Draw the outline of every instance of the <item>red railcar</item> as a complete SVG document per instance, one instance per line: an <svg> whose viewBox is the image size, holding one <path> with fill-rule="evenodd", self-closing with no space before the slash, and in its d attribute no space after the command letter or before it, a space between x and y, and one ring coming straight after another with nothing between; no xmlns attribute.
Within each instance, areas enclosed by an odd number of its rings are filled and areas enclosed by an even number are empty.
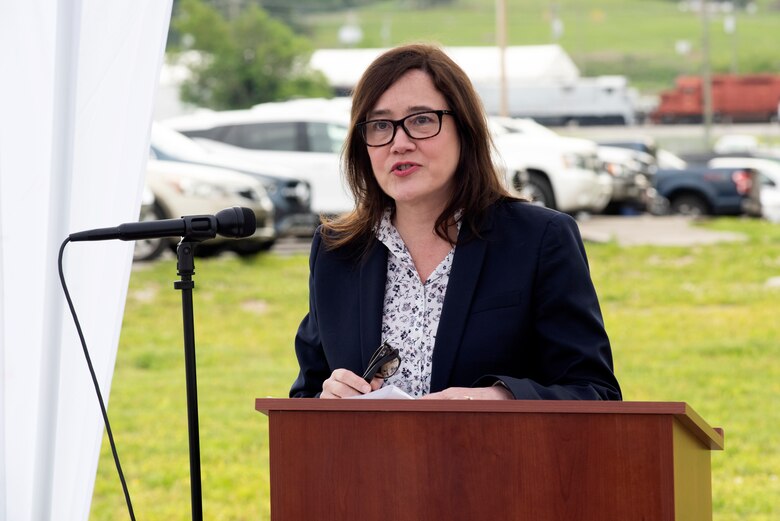
<svg viewBox="0 0 780 521"><path fill-rule="evenodd" d="M715 121L752 122L769 122L777 119L780 101L780 74L751 74L747 75L717 74L712 76L712 97L713 117ZM670 123L701 122L703 118L703 93L701 76L680 76L676 81L674 89L663 92L658 106L649 116L654 123Z"/></svg>

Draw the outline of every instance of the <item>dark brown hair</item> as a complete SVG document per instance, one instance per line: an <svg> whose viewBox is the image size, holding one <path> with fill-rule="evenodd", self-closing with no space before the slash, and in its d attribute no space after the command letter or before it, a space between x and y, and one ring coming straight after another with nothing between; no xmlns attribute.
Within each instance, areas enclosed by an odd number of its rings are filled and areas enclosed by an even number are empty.
<svg viewBox="0 0 780 521"><path fill-rule="evenodd" d="M329 249L349 245L365 252L373 242L373 231L380 221L385 209L394 207L394 201L382 191L374 175L366 145L355 125L363 121L385 91L410 70L421 70L429 75L435 87L445 98L455 120L460 143L460 156L455 174L455 188L448 203L436 221L435 233L444 239L452 243L448 230L458 210L463 209L463 221L477 237L479 224L489 206L500 199L512 197L504 186L499 168L494 164L492 155L493 145L482 103L465 72L437 46L422 44L413 44L392 49L379 56L365 71L353 92L350 128L343 152L343 163L347 182L356 202L356 207L352 212L324 223L323 238Z"/></svg>

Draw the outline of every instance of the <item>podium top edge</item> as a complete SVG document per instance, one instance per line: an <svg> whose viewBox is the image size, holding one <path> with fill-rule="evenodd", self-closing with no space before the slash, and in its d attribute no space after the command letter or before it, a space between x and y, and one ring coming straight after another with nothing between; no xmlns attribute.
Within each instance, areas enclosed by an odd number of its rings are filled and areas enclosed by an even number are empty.
<svg viewBox="0 0 780 521"><path fill-rule="evenodd" d="M312 398L257 398L255 404L256 410L267 415L278 412L400 412L417 413L421 412L458 413L523 413L546 414L574 414L665 415L672 416L678 420L712 450L722 450L724 446L723 431L710 426L685 402L584 401L554 400L511 400L507 401L493 400L486 401L478 400L331 400Z"/></svg>
<svg viewBox="0 0 780 521"><path fill-rule="evenodd" d="M589 414L599 413L620 414L688 414L694 411L684 402L640 402L616 401L554 400L385 400L329 400L314 398L256 398L256 410L265 414L274 411L360 411L379 412L383 411L402 412L482 412L505 413L566 413Z"/></svg>

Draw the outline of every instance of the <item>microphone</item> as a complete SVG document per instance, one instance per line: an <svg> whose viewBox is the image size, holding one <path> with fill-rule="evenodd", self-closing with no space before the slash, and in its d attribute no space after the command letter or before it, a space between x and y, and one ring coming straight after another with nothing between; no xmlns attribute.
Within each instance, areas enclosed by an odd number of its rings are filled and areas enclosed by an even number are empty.
<svg viewBox="0 0 780 521"><path fill-rule="evenodd" d="M247 208L236 206L219 211L214 215L204 215L184 216L178 219L169 219L137 222L121 224L116 227L102 228L78 232L69 235L70 241L93 241L117 239L127 241L179 236L194 240L202 240L213 238L218 234L226 237L237 238L250 237L256 230L256 219L253 211Z"/></svg>

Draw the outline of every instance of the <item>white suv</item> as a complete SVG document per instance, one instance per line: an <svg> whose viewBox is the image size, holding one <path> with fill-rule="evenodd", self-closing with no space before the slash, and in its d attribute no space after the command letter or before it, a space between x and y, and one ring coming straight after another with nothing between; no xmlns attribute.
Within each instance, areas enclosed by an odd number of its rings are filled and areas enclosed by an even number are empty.
<svg viewBox="0 0 780 521"><path fill-rule="evenodd" d="M329 215L344 213L354 208L353 200L345 186L341 175L340 154L349 127L349 100L302 99L285 102L264 103L247 110L217 111L202 111L189 115L165 120L165 124L198 141L202 146L215 152L230 152L261 164L281 164L293 171L295 176L308 181L312 188L312 211Z"/></svg>
<svg viewBox="0 0 780 521"><path fill-rule="evenodd" d="M536 203L568 213L574 213L582 211L597 213L602 211L611 199L613 187L610 175L603 171L597 154L598 146L594 142L583 139L563 137L530 120L511 120L492 118L490 122L492 135L507 175L508 184Z"/></svg>

